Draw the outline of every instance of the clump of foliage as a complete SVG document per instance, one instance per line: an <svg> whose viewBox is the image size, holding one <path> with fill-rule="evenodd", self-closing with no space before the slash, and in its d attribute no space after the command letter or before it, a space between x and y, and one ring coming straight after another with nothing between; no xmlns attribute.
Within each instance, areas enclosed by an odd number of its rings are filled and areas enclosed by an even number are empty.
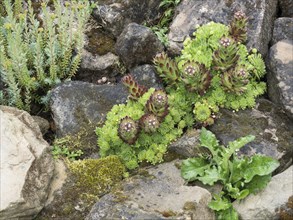
<svg viewBox="0 0 293 220"><path fill-rule="evenodd" d="M158 74L166 84L166 91L156 90L152 88L148 90L139 84L129 75L122 79L123 84L129 89L130 97L127 104L115 105L109 113L104 126L96 129L101 156L113 155L119 155L129 169L137 167L139 162L147 161L153 164L161 162L168 145L182 134L184 129L192 126L196 123L204 126L213 124L220 107L230 108L236 110L254 106L256 97L264 93L266 86L264 82L259 82L265 73L265 65L260 55L254 49L250 54L243 43L246 39L246 23L247 19L242 12L237 12L229 26L212 22L197 29L194 35L194 39L187 39L184 43L184 48L181 56L174 59L169 58L165 53L158 54L154 60Z"/></svg>
<svg viewBox="0 0 293 220"><path fill-rule="evenodd" d="M146 161L155 164L163 160L163 156L167 149L168 144L183 134L183 128L193 126L192 107L185 103L188 103L184 94L180 93L168 95L161 90L151 88L139 97L129 99L127 104L123 104L115 105L107 115L107 119L104 126L96 129L98 137L98 144L100 148L100 154L103 158L108 155L118 155L125 164L128 169L133 169L137 167L139 162Z"/></svg>
<svg viewBox="0 0 293 220"><path fill-rule="evenodd" d="M125 172L125 167L120 161L119 157L114 155L107 157L99 159L88 159L73 161L68 163L69 168L76 178L76 186L81 188L81 189L85 190L85 194L86 193L99 196L104 194L109 191L111 187L122 179Z"/></svg>
<svg viewBox="0 0 293 220"><path fill-rule="evenodd" d="M86 24L91 12L92 5L88 0L76 1L78 0L63 2L58 0L50 8L48 5L48 0L42 1L40 14L35 14L31 1L27 1L27 7L23 6L23 1L16 0L13 5L11 0L5 0L1 3L5 7L1 9L0 26L0 70L1 76L0 80L4 85L4 89L0 91L0 104L5 105L13 106L30 111L31 103L46 103L48 100L47 94L50 89L63 80L68 80L75 74L81 61L81 55L84 44L84 33L86 28Z"/></svg>
<svg viewBox="0 0 293 220"><path fill-rule="evenodd" d="M157 24L150 27L155 34L157 35L158 39L162 42L164 46L168 46L168 44L169 44L167 35L168 31L168 27L172 20L172 18L174 14L175 8L181 1L182 0L162 0L159 6L159 7L163 9L164 11L161 16Z"/></svg>
<svg viewBox="0 0 293 220"><path fill-rule="evenodd" d="M247 18L243 12L236 12L229 26L217 23L211 22L198 28L194 33L194 39L187 38L184 43L184 47L182 51L182 55L174 59L169 58L165 53L158 54L154 60L158 73L166 84L168 93L171 94L181 91L190 97L191 93L193 97L189 105L194 105L194 116L197 121L204 125L212 124L219 107L223 107L236 110L254 107L256 97L264 93L266 89L265 83L259 80L265 75L265 64L260 55L254 48L250 53L244 44L247 38L246 33Z"/></svg>
<svg viewBox="0 0 293 220"><path fill-rule="evenodd" d="M214 185L215 183L219 183L223 184L223 191L218 195L214 195L213 199L209 204L210 208L216 211L218 219L229 219L234 220L238 219L238 215L232 205L232 201L243 199L252 193L256 193L265 188L271 178L271 174L279 165L278 161L269 157L261 155L255 155L251 157L237 157L237 151L249 142L253 141L255 137L251 135L244 137L229 143L227 147L220 145L214 134L204 128L201 129L200 140L201 146L207 148L211 154L204 155L194 158L190 158L183 161L181 169L182 177L189 182L191 181L198 180L207 185Z"/></svg>

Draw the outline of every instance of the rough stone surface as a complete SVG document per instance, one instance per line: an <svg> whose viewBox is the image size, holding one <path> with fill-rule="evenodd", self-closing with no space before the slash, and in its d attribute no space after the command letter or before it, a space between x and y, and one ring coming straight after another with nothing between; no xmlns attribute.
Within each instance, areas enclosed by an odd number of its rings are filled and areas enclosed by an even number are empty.
<svg viewBox="0 0 293 220"><path fill-rule="evenodd" d="M161 2L161 0L148 0L150 1L140 0L117 1L109 0L98 0L98 9L94 10L93 15L102 27L113 35L113 36L118 37L121 33L126 25L133 22L141 24L146 21L150 23L160 17L160 11L159 5Z"/></svg>
<svg viewBox="0 0 293 220"><path fill-rule="evenodd" d="M139 66L132 69L130 72L132 74L139 84L146 86L148 88L154 87L155 88L163 88L163 86L161 80L156 73L155 68L151 65L147 64L145 65Z"/></svg>
<svg viewBox="0 0 293 220"><path fill-rule="evenodd" d="M116 191L101 198L93 207L86 219L88 220L107 219L197 219L200 215L202 219L215 219L214 215L207 206L208 202L212 199L211 195L207 190L197 186L185 186L184 181L180 175L180 171L175 165L173 161L169 163L165 163L139 172L139 174L128 179L122 184L121 189Z"/></svg>
<svg viewBox="0 0 293 220"><path fill-rule="evenodd" d="M293 165L285 171L273 177L271 181L265 189L261 192L255 195L251 195L242 201L238 202L234 202L234 207L240 215L242 220L252 220L250 219L259 220L268 220L273 219L276 214L276 210L282 205L286 204L289 197L292 196L293 182Z"/></svg>
<svg viewBox="0 0 293 220"><path fill-rule="evenodd" d="M169 52L173 54L179 54L182 47L182 43L186 37L194 32L196 25L200 25L205 24L211 21L228 24L235 11L240 9L244 11L249 18L248 33L248 39L247 46L250 48L257 48L264 57L267 54L269 41L270 41L272 33L272 26L277 7L277 0L245 0L247 1L239 0L232 1L218 0L220 1L210 0L205 1L199 0L195 0L191 1L187 0L183 0L177 8L177 14L170 27L170 31L168 35L170 41Z"/></svg>
<svg viewBox="0 0 293 220"><path fill-rule="evenodd" d="M293 18L282 17L277 19L274 22L274 26L272 40L272 44L274 44L282 40L293 40Z"/></svg>
<svg viewBox="0 0 293 220"><path fill-rule="evenodd" d="M258 153L270 156L280 161L281 165L278 169L278 172L282 171L292 164L293 138L293 121L285 114L283 110L279 108L271 102L265 99L259 99L255 109L249 109L236 112L224 109L220 110L220 118L216 119L216 123L209 128L216 136L220 141L226 145L231 141L235 140L243 136L249 135L253 135L256 137L254 141L241 148L240 153L251 155Z"/></svg>
<svg viewBox="0 0 293 220"><path fill-rule="evenodd" d="M48 133L46 132L49 130L50 126L49 122L47 122L49 121L39 116L32 116L32 117L34 120L38 125L42 134Z"/></svg>
<svg viewBox="0 0 293 220"><path fill-rule="evenodd" d="M268 82L268 93L269 97L272 101L278 105L282 106L287 112L290 117L293 118L293 41L286 40L282 40L275 44L270 49L268 60L268 72L267 76Z"/></svg>
<svg viewBox="0 0 293 220"><path fill-rule="evenodd" d="M13 219L33 219L40 211L43 207L48 197L49 186L53 175L54 165L49 145L42 137L39 127L33 119L27 112L19 110L15 108L0 106L0 127L1 131L0 142L1 148L0 173L1 179L0 184L1 194L0 217L1 220Z"/></svg>
<svg viewBox="0 0 293 220"><path fill-rule="evenodd" d="M173 143L168 147L168 151L171 151L176 153L185 157L185 158L194 157L199 156L197 155L204 152L206 148L202 148L201 149L199 140L200 130L192 129L194 130L187 131L183 136Z"/></svg>
<svg viewBox="0 0 293 220"><path fill-rule="evenodd" d="M125 64L127 68L131 68L137 65L142 64L151 63L156 54L162 51L163 47L162 43L158 40L157 36L148 28L144 26L134 23L130 23L123 31L117 40L115 47L116 52Z"/></svg>
<svg viewBox="0 0 293 220"><path fill-rule="evenodd" d="M87 127L91 124L96 126L105 119L107 112L111 109L113 105L122 103L126 101L128 93L122 84L114 85L96 85L89 83L77 81L71 81L73 82L64 83L52 90L51 100L50 104L56 126L58 136L63 136L67 134L73 134L79 131L83 127Z"/></svg>
<svg viewBox="0 0 293 220"><path fill-rule="evenodd" d="M118 74L117 68L117 64L119 61L119 57L110 52L104 55L95 55L85 50L84 49L82 56L82 60L80 68L76 76L76 79L79 80L96 83L98 79L102 78L103 76L112 77L113 77Z"/></svg>
<svg viewBox="0 0 293 220"><path fill-rule="evenodd" d="M281 16L284 17L293 17L293 1L291 0L279 0L279 4L281 11Z"/></svg>

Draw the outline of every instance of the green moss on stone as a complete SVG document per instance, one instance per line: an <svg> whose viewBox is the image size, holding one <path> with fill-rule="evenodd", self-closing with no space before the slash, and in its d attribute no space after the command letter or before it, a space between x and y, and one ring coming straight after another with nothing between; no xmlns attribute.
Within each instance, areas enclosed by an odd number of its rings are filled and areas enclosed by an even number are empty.
<svg viewBox="0 0 293 220"><path fill-rule="evenodd" d="M90 194L98 196L102 195L109 192L110 188L118 182L121 181L125 172L125 167L117 156L111 156L100 159L88 159L70 162L68 165L70 170L76 178L76 186L83 189L86 194L90 195Z"/></svg>

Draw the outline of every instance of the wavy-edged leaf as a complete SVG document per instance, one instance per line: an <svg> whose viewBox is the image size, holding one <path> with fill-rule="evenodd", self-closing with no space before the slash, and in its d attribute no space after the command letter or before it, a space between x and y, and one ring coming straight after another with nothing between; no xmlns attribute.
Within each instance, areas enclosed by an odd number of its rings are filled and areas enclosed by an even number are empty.
<svg viewBox="0 0 293 220"><path fill-rule="evenodd" d="M181 171L181 175L185 180L189 181L193 181L197 179L198 179L199 176L203 176L206 169L209 169L210 165L205 159L199 157L197 158L191 158L187 159L182 162Z"/></svg>
<svg viewBox="0 0 293 220"><path fill-rule="evenodd" d="M245 179L244 182L247 183L251 181L253 177L257 175L262 176L263 176L267 175L271 173L280 165L279 161L276 160L270 157L265 156L261 155L254 155L248 163L246 168L243 172L243 178Z"/></svg>
<svg viewBox="0 0 293 220"><path fill-rule="evenodd" d="M232 203L226 198L222 196L222 194L218 195L214 195L213 197L215 198L208 204L209 209L210 207L211 209L216 211L225 210L229 209L232 205Z"/></svg>
<svg viewBox="0 0 293 220"><path fill-rule="evenodd" d="M217 219L220 220L237 220L239 219L237 211L232 207L234 206L232 206L228 209L219 211L218 213L217 211Z"/></svg>
<svg viewBox="0 0 293 220"><path fill-rule="evenodd" d="M212 185L219 180L223 180L223 178L221 174L218 169L214 166L213 167L207 170L205 170L204 176L196 178L199 180L204 184Z"/></svg>
<svg viewBox="0 0 293 220"><path fill-rule="evenodd" d="M245 184L245 188L249 190L251 194L252 193L255 194L261 190L265 188L270 181L271 179L271 175L267 175L263 176L255 175L249 183Z"/></svg>

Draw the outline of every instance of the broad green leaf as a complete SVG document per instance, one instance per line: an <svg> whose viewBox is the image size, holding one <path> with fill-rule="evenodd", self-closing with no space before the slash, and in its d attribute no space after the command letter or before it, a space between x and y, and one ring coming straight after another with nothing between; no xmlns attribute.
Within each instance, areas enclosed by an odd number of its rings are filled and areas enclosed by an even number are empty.
<svg viewBox="0 0 293 220"><path fill-rule="evenodd" d="M261 190L265 188L271 179L271 175L267 175L263 176L255 175L249 183L245 184L245 188L249 190L251 194L252 193L255 194Z"/></svg>
<svg viewBox="0 0 293 220"><path fill-rule="evenodd" d="M217 161L218 161L219 157L218 159L217 151L219 150L219 145L218 140L217 140L215 135L210 131L202 127L200 136L200 140L201 146L203 146L209 149L213 156L213 159Z"/></svg>
<svg viewBox="0 0 293 220"><path fill-rule="evenodd" d="M220 212L216 212L217 218L217 220L238 220L239 218L238 219L238 214L236 210L235 210L232 205L229 209L218 211Z"/></svg>
<svg viewBox="0 0 293 220"><path fill-rule="evenodd" d="M193 181L197 179L199 175L200 176L203 176L206 169L209 169L210 165L205 159L199 157L197 158L191 158L187 159L182 162L181 171L181 175L185 180L189 181Z"/></svg>
<svg viewBox="0 0 293 220"><path fill-rule="evenodd" d="M204 175L200 177L196 178L199 180L204 184L212 185L219 180L222 180L223 179L221 174L219 173L218 169L214 166L209 169L207 171L206 169Z"/></svg>
<svg viewBox="0 0 293 220"><path fill-rule="evenodd" d="M254 140L255 138L255 136L251 135L249 135L245 137L242 137L232 142L229 142L228 147L224 155L222 156L227 158L229 159L232 154L236 152L235 151L241 148L247 144L248 143Z"/></svg>
<svg viewBox="0 0 293 220"><path fill-rule="evenodd" d="M257 175L262 176L263 176L267 175L271 173L280 165L278 161L270 157L259 155L254 155L248 163L246 168L243 172L243 176L245 180L244 182L247 183L251 181L253 177Z"/></svg>
<svg viewBox="0 0 293 220"><path fill-rule="evenodd" d="M208 204L208 207L211 208L211 209L216 211L225 210L229 209L232 205L232 204L228 199L224 197L220 194L221 195L214 195L214 199Z"/></svg>
<svg viewBox="0 0 293 220"><path fill-rule="evenodd" d="M243 171L245 167L246 167L248 162L248 158L245 158L239 159L236 157L234 157L232 164L231 174L230 181L232 184L237 182L243 179Z"/></svg>

